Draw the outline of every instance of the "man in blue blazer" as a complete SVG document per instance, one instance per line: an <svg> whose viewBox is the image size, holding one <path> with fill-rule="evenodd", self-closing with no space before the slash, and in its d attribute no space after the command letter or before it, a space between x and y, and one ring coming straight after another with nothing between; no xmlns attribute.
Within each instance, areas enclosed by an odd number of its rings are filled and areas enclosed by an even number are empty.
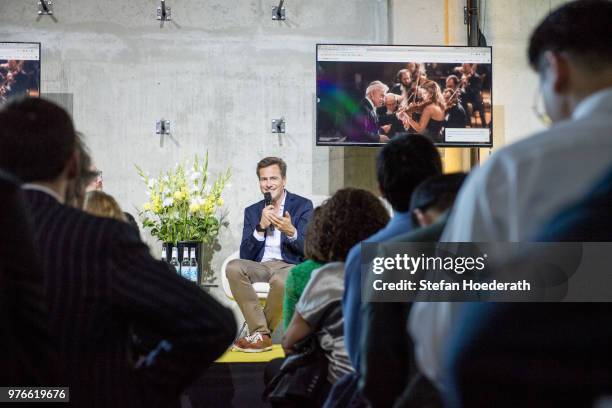
<svg viewBox="0 0 612 408"><path fill-rule="evenodd" d="M279 157L266 157L257 164L256 172L261 192L267 197L245 209L243 232L240 248L240 259L231 261L225 269L232 293L242 312L249 328L250 335L238 339L234 345L235 349L246 352L259 352L272 349L271 334L281 319L284 290L284 283L290 268L303 261L306 229L312 215L313 205L310 200L289 192L285 189L287 164ZM262 308L252 284L257 282L269 282L270 289L265 306Z"/></svg>

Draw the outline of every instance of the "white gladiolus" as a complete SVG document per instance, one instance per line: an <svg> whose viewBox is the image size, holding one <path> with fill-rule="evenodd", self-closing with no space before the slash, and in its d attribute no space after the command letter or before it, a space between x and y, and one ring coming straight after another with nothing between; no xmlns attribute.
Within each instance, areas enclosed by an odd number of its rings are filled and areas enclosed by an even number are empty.
<svg viewBox="0 0 612 408"><path fill-rule="evenodd" d="M172 206L174 201L172 197L168 197L164 199L162 203L163 207L167 207Z"/></svg>

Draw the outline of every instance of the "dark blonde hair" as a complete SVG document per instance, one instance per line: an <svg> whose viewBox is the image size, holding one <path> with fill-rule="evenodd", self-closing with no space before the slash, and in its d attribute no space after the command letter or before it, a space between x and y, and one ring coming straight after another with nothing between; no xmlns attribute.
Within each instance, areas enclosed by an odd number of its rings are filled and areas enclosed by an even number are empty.
<svg viewBox="0 0 612 408"><path fill-rule="evenodd" d="M111 218L127 222L127 219L119 205L113 197L101 191L96 191L87 192L85 198L84 207L84 211L97 216Z"/></svg>
<svg viewBox="0 0 612 408"><path fill-rule="evenodd" d="M431 94L431 102L436 105L440 107L443 111L447 108L442 93L440 86L434 81L430 80L427 80L420 85L420 86Z"/></svg>

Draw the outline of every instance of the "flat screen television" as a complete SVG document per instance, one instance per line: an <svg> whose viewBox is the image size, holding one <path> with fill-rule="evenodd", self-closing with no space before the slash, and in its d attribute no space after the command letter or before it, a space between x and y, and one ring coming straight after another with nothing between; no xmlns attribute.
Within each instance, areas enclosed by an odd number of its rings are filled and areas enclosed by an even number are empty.
<svg viewBox="0 0 612 408"><path fill-rule="evenodd" d="M362 45L318 44L316 52L316 145L321 146L333 145L350 146L379 146L400 134L421 134L429 138L439 147L492 147L492 47L385 45Z"/></svg>
<svg viewBox="0 0 612 408"><path fill-rule="evenodd" d="M0 42L0 104L4 103L12 97L24 95L34 96L38 97L40 93L40 43L31 42Z"/></svg>

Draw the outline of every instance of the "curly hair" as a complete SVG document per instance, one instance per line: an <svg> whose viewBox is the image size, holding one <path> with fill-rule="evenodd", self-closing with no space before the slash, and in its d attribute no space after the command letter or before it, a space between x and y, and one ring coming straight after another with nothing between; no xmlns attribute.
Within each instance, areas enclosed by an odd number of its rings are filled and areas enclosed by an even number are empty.
<svg viewBox="0 0 612 408"><path fill-rule="evenodd" d="M382 229L389 221L389 214L377 197L368 191L354 188L345 188L338 191L315 210L307 231L304 244L306 257L322 263L345 260L350 249L355 245Z"/></svg>

